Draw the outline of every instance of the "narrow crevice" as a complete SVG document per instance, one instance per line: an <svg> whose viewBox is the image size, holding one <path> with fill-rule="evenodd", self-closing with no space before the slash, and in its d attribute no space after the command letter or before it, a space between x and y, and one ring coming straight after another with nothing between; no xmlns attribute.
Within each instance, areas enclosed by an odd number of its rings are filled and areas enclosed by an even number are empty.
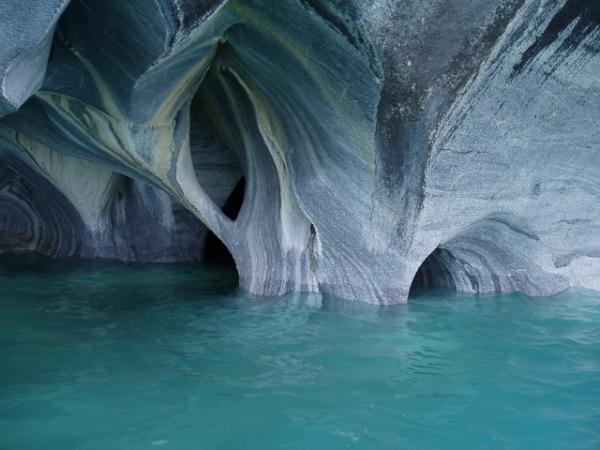
<svg viewBox="0 0 600 450"><path fill-rule="evenodd" d="M222 212L229 218L235 221L241 209L244 200L245 192L245 178L242 177L234 188L225 204L222 208Z"/></svg>
<svg viewBox="0 0 600 450"><path fill-rule="evenodd" d="M231 254L225 245L213 232L209 230L207 236L203 253L203 261L207 263L220 265L230 267L235 267L235 261ZM236 219L242 206L245 192L245 180L243 177L236 185L222 209L223 213L232 220Z"/></svg>
<svg viewBox="0 0 600 450"><path fill-rule="evenodd" d="M315 225L311 223L310 228L310 236L308 244L309 258L310 270L313 277L317 275L317 259L315 253L315 245L316 247L318 237Z"/></svg>

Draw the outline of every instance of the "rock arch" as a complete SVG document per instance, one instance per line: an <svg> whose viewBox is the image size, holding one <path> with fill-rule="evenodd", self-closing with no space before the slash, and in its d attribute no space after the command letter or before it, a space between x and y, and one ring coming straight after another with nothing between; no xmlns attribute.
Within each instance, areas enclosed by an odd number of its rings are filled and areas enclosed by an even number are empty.
<svg viewBox="0 0 600 450"><path fill-rule="evenodd" d="M568 284L596 287L599 275L598 144L600 33L596 10L589 2L562 0L464 0L448 8L448 1L365 1L284 0L274 6L273 0L126 1L55 0L40 3L39 18L22 37L14 31L26 27L27 3L12 2L7 30L12 38L0 46L0 133L12 132L22 145L12 153L33 156L29 167L44 174L72 203L93 237L88 242L91 256L161 259L174 260L187 256L182 240L189 239L198 255L207 228L224 243L236 260L242 288L258 294L276 294L291 290L315 291L382 304L405 302L413 276L429 252L439 246L452 268L452 282L466 290L516 290L544 295ZM164 248L143 251L125 228L138 222L145 208L154 234L163 234ZM246 198L235 222L220 210L240 176L246 179ZM126 184L126 203L102 195ZM94 184L91 189L76 172L84 166ZM535 230L536 240L514 230ZM84 202L80 191L92 194L94 201ZM107 210L119 219L106 222Z"/></svg>
<svg viewBox="0 0 600 450"><path fill-rule="evenodd" d="M10 159L0 159L0 230L0 252L35 252L50 256L75 256L80 254L85 238L85 227L76 209L51 183L14 158Z"/></svg>
<svg viewBox="0 0 600 450"><path fill-rule="evenodd" d="M479 293L502 292L520 292L527 295L549 295L569 287L568 281L561 275L547 271L543 264L543 256L546 252L539 237L522 219L515 215L494 213L466 227L450 239L438 246L421 264L413 281L413 288L426 287L452 288L462 292Z"/></svg>

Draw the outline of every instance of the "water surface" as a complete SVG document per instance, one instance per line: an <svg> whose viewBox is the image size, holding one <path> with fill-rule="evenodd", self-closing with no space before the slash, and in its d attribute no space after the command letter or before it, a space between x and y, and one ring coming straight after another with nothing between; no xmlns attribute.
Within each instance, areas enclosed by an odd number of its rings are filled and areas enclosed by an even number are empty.
<svg viewBox="0 0 600 450"><path fill-rule="evenodd" d="M328 449L600 449L600 294L577 290L546 299L532 299L519 295L475 296L433 291L423 292L407 305L383 308L313 295L289 295L277 298L257 298L235 289L237 278L231 270L199 265L147 266L0 256L0 449L82 449Z"/></svg>

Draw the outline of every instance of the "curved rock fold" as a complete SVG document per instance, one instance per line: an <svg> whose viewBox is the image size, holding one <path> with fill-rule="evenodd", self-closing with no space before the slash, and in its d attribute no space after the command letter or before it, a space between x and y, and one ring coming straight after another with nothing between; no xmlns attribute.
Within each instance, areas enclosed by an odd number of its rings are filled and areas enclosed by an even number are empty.
<svg viewBox="0 0 600 450"><path fill-rule="evenodd" d="M0 243L0 251L36 251L55 256L90 256L136 261L200 260L209 231L222 241L235 260L241 287L255 294L277 295L288 291L313 291L380 304L405 303L412 286L444 286L470 292L518 292L545 296L574 285L600 289L600 204L600 127L600 12L593 2L574 0L466 0L450 4L441 0L387 2L383 0L258 0L134 0L17 2L10 0L0 27L12 37L0 45ZM222 209L242 178L245 186L240 210L232 219Z"/></svg>

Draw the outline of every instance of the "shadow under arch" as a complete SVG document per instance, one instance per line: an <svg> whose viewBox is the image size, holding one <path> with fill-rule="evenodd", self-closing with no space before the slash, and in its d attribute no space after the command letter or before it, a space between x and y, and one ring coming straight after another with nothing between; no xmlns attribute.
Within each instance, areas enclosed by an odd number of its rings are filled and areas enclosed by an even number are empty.
<svg viewBox="0 0 600 450"><path fill-rule="evenodd" d="M412 283L409 296L428 288L448 288L467 293L519 292L531 296L544 296L553 294L569 287L567 280L559 274L553 273L544 265L544 261L537 256L545 252L539 248L542 244L540 238L533 229L517 215L508 213L491 214L467 227L451 239L439 245L422 263L417 271Z"/></svg>
<svg viewBox="0 0 600 450"><path fill-rule="evenodd" d="M460 263L448 250L437 247L423 262L417 271L412 282L409 293L409 298L421 295L430 288L438 289L457 290L457 282L455 279Z"/></svg>
<svg viewBox="0 0 600 450"><path fill-rule="evenodd" d="M38 253L50 256L76 256L80 254L83 243L85 227L79 214L66 197L46 179L19 159L8 154L0 160L0 253Z"/></svg>

